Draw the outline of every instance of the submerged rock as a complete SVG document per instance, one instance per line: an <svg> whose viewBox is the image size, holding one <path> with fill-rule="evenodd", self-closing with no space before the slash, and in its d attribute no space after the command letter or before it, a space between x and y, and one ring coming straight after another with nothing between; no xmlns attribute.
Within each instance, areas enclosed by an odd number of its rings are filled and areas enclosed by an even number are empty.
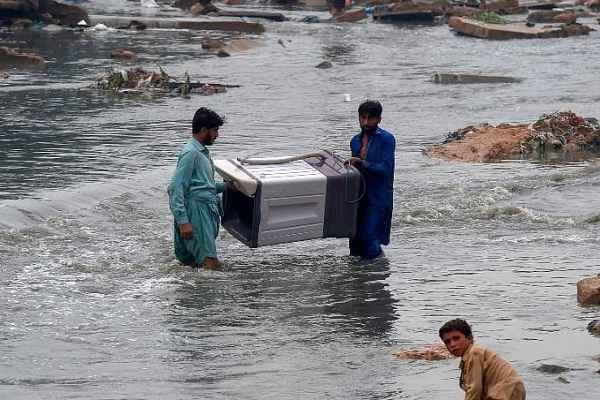
<svg viewBox="0 0 600 400"><path fill-rule="evenodd" d="M147 29L147 25L145 23L135 20L131 20L128 24L123 26L119 26L118 29L126 29L139 31Z"/></svg>
<svg viewBox="0 0 600 400"><path fill-rule="evenodd" d="M590 333L594 335L600 335L600 320L593 320L588 324L587 328ZM598 360L599 362L600 360L600 356Z"/></svg>
<svg viewBox="0 0 600 400"><path fill-rule="evenodd" d="M7 68L11 67L27 69L41 69L46 68L46 61L40 56L36 54L22 52L6 47L0 47L0 68Z"/></svg>
<svg viewBox="0 0 600 400"><path fill-rule="evenodd" d="M598 276L585 278L581 280L577 283L577 299L580 304L585 305L600 305L600 273Z"/></svg>
<svg viewBox="0 0 600 400"><path fill-rule="evenodd" d="M222 48L220 49L219 49L216 55L219 57L229 57L232 55L229 52Z"/></svg>
<svg viewBox="0 0 600 400"><path fill-rule="evenodd" d="M518 78L509 77L486 75L465 74L445 73L439 73L435 72L432 77L432 82L444 84L459 84L482 83L517 83L522 81Z"/></svg>
<svg viewBox="0 0 600 400"><path fill-rule="evenodd" d="M537 369L537 371L544 373L551 374L560 374L572 370L569 368L557 365L549 364L541 364Z"/></svg>
<svg viewBox="0 0 600 400"><path fill-rule="evenodd" d="M476 126L470 126L450 133L441 145L435 145L425 150L426 154L432 157L471 162L493 162L505 159L544 158L559 156L565 158L583 158L591 153L600 153L600 124L593 118L583 118L571 112L558 112L542 115L539 120L531 124L501 124L494 126L487 124Z"/></svg>
<svg viewBox="0 0 600 400"><path fill-rule="evenodd" d="M333 67L332 63L328 61L324 61L315 66L315 68L322 69L328 69Z"/></svg>
<svg viewBox="0 0 600 400"><path fill-rule="evenodd" d="M451 355L447 349L445 345L438 344L434 344L418 350L413 349L409 350L403 350L393 353L394 356L400 359L417 360L425 360L430 361L445 360L451 358Z"/></svg>
<svg viewBox="0 0 600 400"><path fill-rule="evenodd" d="M256 42L246 39L235 39L228 42L227 43L222 40L207 37L201 40L201 44L202 48L220 57L229 57L233 53L241 52L249 50L256 46Z"/></svg>
<svg viewBox="0 0 600 400"><path fill-rule="evenodd" d="M115 59L126 60L130 61L134 60L138 57L137 56L134 52L127 49L122 48L118 48L111 51L111 58Z"/></svg>

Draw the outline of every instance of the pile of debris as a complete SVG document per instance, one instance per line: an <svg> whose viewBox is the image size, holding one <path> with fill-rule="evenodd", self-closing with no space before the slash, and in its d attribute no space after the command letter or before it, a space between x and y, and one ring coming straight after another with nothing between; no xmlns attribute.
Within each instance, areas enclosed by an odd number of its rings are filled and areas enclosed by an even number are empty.
<svg viewBox="0 0 600 400"><path fill-rule="evenodd" d="M550 114L544 114L534 123L530 126L530 134L521 144L521 153L526 155L536 153L542 156L545 152L562 151L572 152L583 151L596 151L600 150L600 126L599 121L595 118L583 118L570 111L564 112L557 112Z"/></svg>
<svg viewBox="0 0 600 400"><path fill-rule="evenodd" d="M431 157L472 162L493 162L505 159L554 158L566 158L571 159L584 158L592 154L600 154L600 124L596 118L583 118L570 111L542 115L537 121L531 124L501 124L494 126L486 123L478 126L469 126L449 133L441 145L434 145L424 151Z"/></svg>
<svg viewBox="0 0 600 400"><path fill-rule="evenodd" d="M436 361L449 359L451 356L445 345L439 344L433 344L426 347L422 349L417 349L403 350L393 353L394 356L399 359L413 360L417 360Z"/></svg>
<svg viewBox="0 0 600 400"><path fill-rule="evenodd" d="M159 66L159 72L145 70L139 67L119 70L113 69L106 74L98 77L94 86L96 88L121 94L140 93L151 93L177 95L186 96L190 94L212 95L213 94L226 92L227 88L238 87L234 85L227 85L211 83L194 82L190 81L190 76L186 73L183 80L179 80L169 75Z"/></svg>

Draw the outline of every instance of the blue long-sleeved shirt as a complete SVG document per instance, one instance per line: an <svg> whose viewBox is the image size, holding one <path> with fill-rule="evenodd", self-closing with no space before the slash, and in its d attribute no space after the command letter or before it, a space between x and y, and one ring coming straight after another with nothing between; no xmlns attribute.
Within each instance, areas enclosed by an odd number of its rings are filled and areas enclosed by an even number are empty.
<svg viewBox="0 0 600 400"><path fill-rule="evenodd" d="M175 172L168 187L169 201L170 208L176 223L179 225L190 222L185 206L186 200L194 200L204 202L218 202L218 193L224 192L224 184L221 182L215 182L215 169L208 149L194 138L183 147L179 155Z"/></svg>
<svg viewBox="0 0 600 400"><path fill-rule="evenodd" d="M368 144L367 154L360 167L361 172L365 180L366 190L364 201L369 205L385 208L393 208L393 186L395 166L395 139L393 135L382 128L378 127L371 137ZM362 132L352 138L350 143L351 151L353 157L360 157L360 151L362 143Z"/></svg>

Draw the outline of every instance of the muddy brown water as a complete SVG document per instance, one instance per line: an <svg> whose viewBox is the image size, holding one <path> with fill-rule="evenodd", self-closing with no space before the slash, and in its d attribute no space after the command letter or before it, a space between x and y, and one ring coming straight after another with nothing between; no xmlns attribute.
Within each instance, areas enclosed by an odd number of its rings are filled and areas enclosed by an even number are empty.
<svg viewBox="0 0 600 400"><path fill-rule="evenodd" d="M267 33L255 38L260 46L224 59L204 54L198 32L0 32L1 42L37 51L50 61L47 72L18 73L0 83L0 354L0 397L14 399L438 399L459 398L457 360L430 362L396 360L393 351L435 344L440 324L459 315L471 321L477 340L510 360L524 377L529 399L591 399L596 391L600 342L586 331L588 322L599 317L600 309L576 304L575 282L598 271L600 242L600 165L594 160L564 164L515 161L493 164L465 164L429 159L420 152L425 146L442 141L446 133L473 123L531 121L546 112L569 108L584 116L599 116L600 88L596 68L600 61L599 31L587 37L493 43L453 35L446 26L401 26L382 24L308 24L293 22L267 23ZM321 147L347 154L349 137L356 131L356 107L366 97L382 99L384 106L383 126L396 134L398 144L392 240L384 258L368 265L348 258L345 240L317 240L250 250L222 231L218 246L226 267L220 272L194 272L178 266L171 249L171 222L165 191L179 148L188 139L191 115L198 106L207 105L228 116L213 152L215 158L268 154L294 154ZM189 72L195 79L243 85L220 95L190 98L112 97L83 88L111 65L110 50L123 46L138 52L142 66L153 67L157 62L175 76ZM444 86L427 81L434 72L481 73L524 78L519 84ZM94 12L136 13L135 3L96 2ZM563 375L568 384L535 370L542 363L572 368ZM333 69L314 69L321 61L331 61ZM327 14L292 10L294 16Z"/></svg>

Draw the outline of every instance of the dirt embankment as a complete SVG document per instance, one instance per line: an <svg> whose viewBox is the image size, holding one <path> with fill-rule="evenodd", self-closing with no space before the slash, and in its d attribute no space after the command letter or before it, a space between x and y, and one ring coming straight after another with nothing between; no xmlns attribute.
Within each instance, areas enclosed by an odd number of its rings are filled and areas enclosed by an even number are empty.
<svg viewBox="0 0 600 400"><path fill-rule="evenodd" d="M581 117L572 112L568 111L542 115L537 121L530 124L502 124L495 126L488 124L484 124L477 126L469 126L450 133L442 144L432 146L424 151L429 157L470 162L493 162L508 159L536 159L554 156L571 159L600 154L600 125L597 119Z"/></svg>

